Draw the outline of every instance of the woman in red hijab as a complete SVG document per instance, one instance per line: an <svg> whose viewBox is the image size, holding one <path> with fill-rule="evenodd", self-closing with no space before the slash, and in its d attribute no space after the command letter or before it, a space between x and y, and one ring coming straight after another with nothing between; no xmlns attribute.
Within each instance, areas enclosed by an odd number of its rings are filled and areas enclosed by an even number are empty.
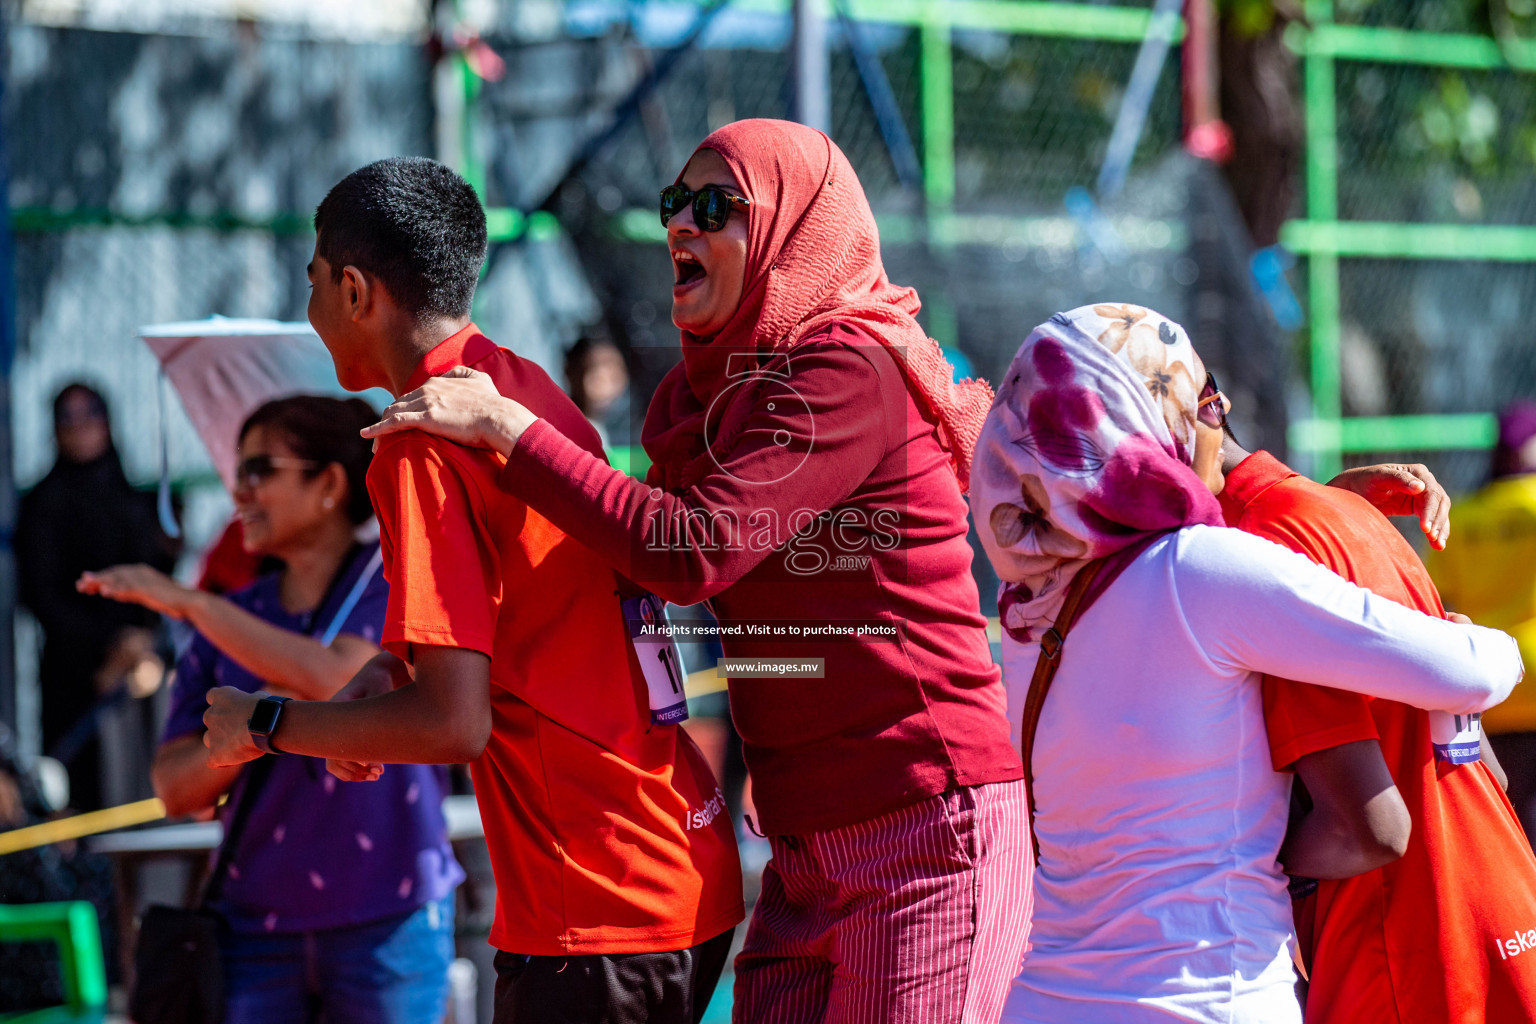
<svg viewBox="0 0 1536 1024"><path fill-rule="evenodd" d="M727 126L706 138L661 202L675 274L673 309L685 356L653 396L641 439L654 464L644 485L607 466L470 371L436 380L398 402L371 433L418 427L508 456L500 484L636 581L679 605L710 600L728 659L818 659L810 677L766 673L730 679L731 704L772 855L735 975L737 1021L995 1021L1027 936L1031 867L1023 784L972 578L963 496L975 440L992 398L984 382L952 383L952 369L915 321L918 296L886 279L875 224L859 182L842 152L824 134L786 121L748 120Z"/></svg>

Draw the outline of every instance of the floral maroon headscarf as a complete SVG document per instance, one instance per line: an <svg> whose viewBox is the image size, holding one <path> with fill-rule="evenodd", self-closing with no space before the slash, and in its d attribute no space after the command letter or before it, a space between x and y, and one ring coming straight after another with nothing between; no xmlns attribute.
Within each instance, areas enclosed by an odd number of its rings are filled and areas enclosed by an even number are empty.
<svg viewBox="0 0 1536 1024"><path fill-rule="evenodd" d="M1088 561L1118 552L1148 535L1195 524L1224 525L1218 502L1192 470L1197 403L1206 372L1182 327L1153 311L1134 305L1100 304L1059 313L1033 331L1016 354L984 424L973 463L971 502L978 533L1003 586L998 601L1003 628L1014 641L1032 643L1056 620L1072 577Z"/></svg>

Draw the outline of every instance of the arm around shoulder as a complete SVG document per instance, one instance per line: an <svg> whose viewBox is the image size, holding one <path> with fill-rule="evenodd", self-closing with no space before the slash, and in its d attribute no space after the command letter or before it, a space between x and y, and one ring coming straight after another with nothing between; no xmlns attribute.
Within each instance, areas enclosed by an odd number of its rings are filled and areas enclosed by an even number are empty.
<svg viewBox="0 0 1536 1024"><path fill-rule="evenodd" d="M1214 663L1408 703L1421 708L1462 713L1482 711L1502 701L1524 674L1515 639L1498 631L1429 616L1355 586L1311 560L1268 541L1229 529L1196 527L1180 534L1175 575L1176 595L1193 637Z"/></svg>
<svg viewBox="0 0 1536 1024"><path fill-rule="evenodd" d="M882 379L866 354L844 343L805 342L785 361L772 363L739 387L749 406L732 407L731 442L700 457L701 477L690 487L673 493L650 487L603 463L543 420L531 426L511 453L499 480L502 488L538 511L572 537L594 550L622 573L679 605L711 597L740 579L816 517L846 501L877 467L890 448Z"/></svg>

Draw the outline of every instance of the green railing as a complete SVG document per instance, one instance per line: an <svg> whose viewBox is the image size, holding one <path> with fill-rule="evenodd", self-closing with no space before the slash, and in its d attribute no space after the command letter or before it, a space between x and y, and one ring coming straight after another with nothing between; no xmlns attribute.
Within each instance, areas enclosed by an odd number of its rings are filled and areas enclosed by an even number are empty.
<svg viewBox="0 0 1536 1024"><path fill-rule="evenodd" d="M1291 425L1291 445L1314 453L1314 473L1324 479L1338 469L1345 453L1484 448L1496 439L1496 426L1490 414L1346 418L1342 417L1340 259L1536 260L1536 228L1525 226L1349 222L1338 219L1338 153L1336 125L1335 65L1339 60L1479 69L1536 69L1536 44L1521 42L1503 45L1481 36L1410 32L1398 29L1334 25L1333 0L1309 0L1306 10L1311 31L1297 31L1290 41L1303 57L1306 128L1306 220L1288 224L1282 234L1283 245L1306 257L1310 336L1309 373L1314 416Z"/></svg>
<svg viewBox="0 0 1536 1024"><path fill-rule="evenodd" d="M1346 418L1342 415L1340 264L1341 258L1536 261L1536 226L1341 222L1337 214L1338 155L1334 66L1340 60L1477 69L1536 70L1536 42L1499 43L1488 37L1333 24L1333 0L1308 0L1309 30L1297 28L1287 40L1304 61L1304 104L1306 123L1306 219L1288 224L1282 234L1283 245L1307 259L1305 289L1309 314L1308 371L1313 415L1291 425L1290 446L1311 454L1313 474L1325 479L1337 471L1346 453L1487 448L1497 435L1491 414L1423 415ZM854 0L852 14L862 20L917 25L921 33L921 122L926 195L937 223L931 237L944 239L946 210L955 193L950 32L958 27L1129 44L1139 43L1150 21L1149 10L1018 0L953 0L949 2ZM759 0L760 5L783 9L785 5Z"/></svg>

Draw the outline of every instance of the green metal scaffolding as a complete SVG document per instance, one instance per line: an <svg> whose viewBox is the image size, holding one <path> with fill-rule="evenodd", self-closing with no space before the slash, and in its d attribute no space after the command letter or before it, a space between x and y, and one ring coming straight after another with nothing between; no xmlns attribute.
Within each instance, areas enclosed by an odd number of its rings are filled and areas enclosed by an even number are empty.
<svg viewBox="0 0 1536 1024"><path fill-rule="evenodd" d="M1289 222L1282 232L1283 245L1306 260L1304 291L1308 311L1307 360L1312 415L1290 425L1290 447L1310 455L1313 474L1325 479L1338 471L1346 454L1490 448L1496 436L1495 418L1489 413L1344 417L1342 404L1340 262L1347 259L1536 261L1536 226L1339 221L1338 213L1338 150L1334 69L1339 60L1463 69L1536 71L1536 42L1499 43L1489 37L1334 24L1332 0L1308 0L1309 28L1297 28L1286 40L1303 60L1306 161L1305 219ZM928 215L927 237L939 243L967 236L967 218L950 212L956 194L952 33L958 29L1137 45L1151 22L1149 9L1034 0L850 0L850 14L859 21L914 27L920 34L920 137ZM619 223L620 234L633 239L661 238L651 211L630 211ZM530 228L512 211L493 211L503 240ZM735 0L740 9L788 14L789 0ZM908 231L908 224L882 221L882 230Z"/></svg>

